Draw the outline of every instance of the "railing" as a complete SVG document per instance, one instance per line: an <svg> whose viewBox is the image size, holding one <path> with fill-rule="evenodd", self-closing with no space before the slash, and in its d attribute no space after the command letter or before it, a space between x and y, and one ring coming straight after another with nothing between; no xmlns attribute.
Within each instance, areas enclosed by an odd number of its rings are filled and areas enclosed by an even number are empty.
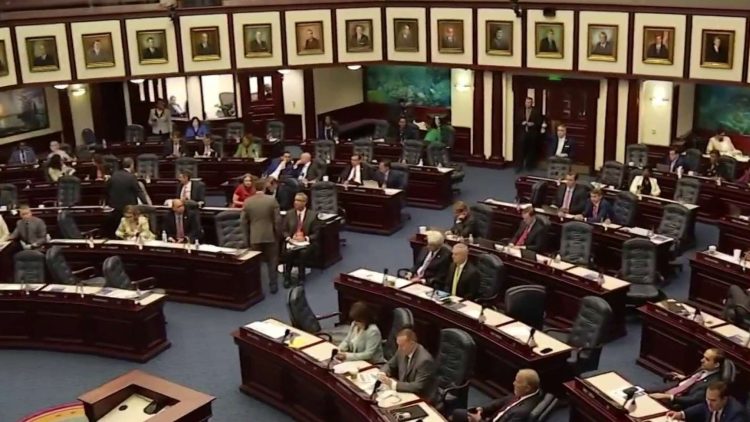
<svg viewBox="0 0 750 422"><path fill-rule="evenodd" d="M222 6L222 0L22 0L6 0L0 2L0 13L5 12L18 12L38 10L66 9L96 7L119 6L155 4L164 3L165 8L174 3L178 7L188 8L191 7L199 7Z"/></svg>

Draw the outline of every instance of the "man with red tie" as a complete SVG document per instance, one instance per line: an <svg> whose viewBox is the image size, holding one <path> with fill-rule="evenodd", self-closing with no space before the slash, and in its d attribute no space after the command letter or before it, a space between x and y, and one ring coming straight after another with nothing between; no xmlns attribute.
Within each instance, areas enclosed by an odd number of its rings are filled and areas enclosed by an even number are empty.
<svg viewBox="0 0 750 422"><path fill-rule="evenodd" d="M340 183L352 185L362 185L365 180L372 180L373 178L372 172L369 166L362 162L362 156L358 154L352 154L349 165L345 167L340 176Z"/></svg>
<svg viewBox="0 0 750 422"><path fill-rule="evenodd" d="M540 381L538 373L532 369L522 369L517 372L513 384L513 394L495 400L484 406L471 409L458 409L454 411L451 420L455 422L505 422L526 421L534 409L542 399L542 395L539 389Z"/></svg>
<svg viewBox="0 0 750 422"><path fill-rule="evenodd" d="M536 216L533 206L527 206L522 211L522 221L513 237L511 239L510 243L516 246L539 252L543 250L546 233L546 224Z"/></svg>
<svg viewBox="0 0 750 422"><path fill-rule="evenodd" d="M282 223L282 234L285 240L284 257L284 279L283 284L285 288L289 288L292 284L291 274L293 265L298 267L298 280L303 283L305 279L305 261L315 253L319 225L316 213L309 210L306 207L308 199L307 195L303 193L297 193L294 198L294 204L292 210L287 211Z"/></svg>
<svg viewBox="0 0 750 422"><path fill-rule="evenodd" d="M590 195L590 199L586 204L585 208L582 214L577 215L576 219L589 221L595 223L610 222L612 218L612 209L609 203L603 199L603 194L602 190L597 188L591 191Z"/></svg>
<svg viewBox="0 0 750 422"><path fill-rule="evenodd" d="M197 239L201 239L203 231L201 226L199 213L195 210L186 210L184 201L180 199L174 199L172 202L172 209L163 219L162 226L168 237L168 241L180 243L193 241Z"/></svg>
<svg viewBox="0 0 750 422"><path fill-rule="evenodd" d="M725 358L724 352L721 349L711 348L705 351L701 360L701 366L697 371L688 376L673 372L670 374L676 383L671 385L667 390L663 392L651 393L650 396L657 400L669 402L673 408L677 408L684 409L693 405L701 403L705 400L706 390L709 384L715 381L719 381L721 377L721 367Z"/></svg>
<svg viewBox="0 0 750 422"><path fill-rule="evenodd" d="M579 214L583 212L587 201L587 196L585 188L577 185L577 173L571 172L564 177L564 183L560 185L556 194L555 205L559 208L562 213L573 214Z"/></svg>

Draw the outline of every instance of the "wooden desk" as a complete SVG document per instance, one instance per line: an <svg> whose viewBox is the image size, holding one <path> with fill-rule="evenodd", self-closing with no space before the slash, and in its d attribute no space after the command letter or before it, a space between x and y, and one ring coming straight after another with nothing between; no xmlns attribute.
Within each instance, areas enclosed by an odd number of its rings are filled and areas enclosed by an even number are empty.
<svg viewBox="0 0 750 422"><path fill-rule="evenodd" d="M718 314L722 312L723 302L726 297L729 286L735 284L744 289L750 289L750 264L746 260L744 266L739 263L730 255L718 252L713 255L706 251L696 253L694 257L690 258L691 276L689 294L689 302L704 310Z"/></svg>
<svg viewBox="0 0 750 422"><path fill-rule="evenodd" d="M393 308L404 307L411 310L415 319L415 328L423 345L434 354L438 350L440 330L444 328L459 328L470 334L478 347L473 381L475 385L493 397L508 393L516 372L523 368L532 368L538 371L545 391L560 393L560 384L571 377L566 362L572 350L569 346L537 331L535 338L539 346L533 349L526 345L529 327L502 314L491 310L485 310L486 321L482 324L477 320L482 306L453 297L459 304L449 306L437 303L429 297L432 288L402 279L395 279L396 287L387 287L382 284L383 274L362 269L341 275L333 283L338 293L339 309L342 315L347 315L352 304L358 300L370 304L375 313L380 330L384 333L390 332ZM551 350L545 353L540 352L548 346ZM524 332L521 338L515 337Z"/></svg>
<svg viewBox="0 0 750 422"><path fill-rule="evenodd" d="M244 326L232 333L235 343L238 347L242 382L240 391L275 407L298 421L331 422L372 421L394 421L392 413L400 408L417 405L428 414L423 422L436 422L445 420L439 413L413 394L397 392L395 397L399 403L386 408L389 403L388 399L379 402L369 399L372 387L361 381L379 370L366 362L357 362L358 378L356 382L343 375L338 375L328 369L328 358L336 346L310 334L299 331L273 319L259 322L295 332L303 343L300 348L293 348L252 328L256 323Z"/></svg>
<svg viewBox="0 0 750 422"><path fill-rule="evenodd" d="M718 250L732 255L734 249L740 249L743 254L747 251L750 244L750 220L745 216L723 216L718 220L719 234L719 239Z"/></svg>
<svg viewBox="0 0 750 422"><path fill-rule="evenodd" d="M166 336L165 319L163 311L164 295L150 293L137 300L130 298L135 292L111 289L113 293L106 296L97 295L101 288L85 287L83 292L76 292L76 286L58 285L30 285L27 293L20 284L0 284L0 339L0 348L28 348L92 354L141 362L146 362L168 348L170 344Z"/></svg>
<svg viewBox="0 0 750 422"><path fill-rule="evenodd" d="M57 183L44 182L34 184L21 186L18 187L18 196L19 202L24 202L36 206L45 202L56 202L57 198L58 187ZM178 195L178 186L179 182L175 179L158 179L144 185L153 203L158 204L164 203L167 199L175 199ZM81 197L78 205L100 205L106 202L106 182L102 180L81 180Z"/></svg>
<svg viewBox="0 0 750 422"><path fill-rule="evenodd" d="M387 159L391 161L400 161L402 154L402 146L397 143L373 142L373 155L372 159L377 160ZM350 142L341 142L335 146L335 157L340 161L347 162L353 153L353 144ZM307 152L311 154L315 157L315 146L314 142L303 142L300 146L304 152Z"/></svg>
<svg viewBox="0 0 750 422"><path fill-rule="evenodd" d="M550 259L548 263L528 261L522 258L519 249L509 248L503 251L496 249L493 242L480 239L477 243L469 245L470 259L474 259L484 253L493 254L501 258L505 266L505 281L500 287L496 304L504 308L504 294L508 288L520 285L537 284L546 287L546 304L545 323L553 327L566 329L570 328L578 313L581 299L585 296L596 296L606 300L612 309L613 313L608 339L610 340L627 335L625 317L629 283L606 275L603 287L593 280L597 274L584 268L563 262L556 263ZM410 238L414 259L426 244L425 236L417 234ZM542 257L537 261L542 261L546 257ZM456 243L449 240L448 244Z"/></svg>
<svg viewBox="0 0 750 422"><path fill-rule="evenodd" d="M117 255L121 257L130 278L135 280L154 276L156 280L156 286L166 290L169 299L180 302L193 303L243 311L264 298L260 281L260 252L222 248L210 245L201 245L200 250L186 249L184 245L155 241L146 242L141 250L134 242L115 240L95 240L93 249L85 240L59 240L54 240L49 244L61 246L66 259L72 268L80 268L92 266L98 269L107 257Z"/></svg>
<svg viewBox="0 0 750 422"><path fill-rule="evenodd" d="M693 320L695 309L689 305L672 302L671 306L680 306L686 310L682 315L667 308L667 301L657 303L649 303L639 308L643 326L640 351L637 363L662 376L672 371L684 374L690 374L696 370L705 350L709 348L717 348L725 351L727 359L731 359L737 367L737 377L732 386L733 392L738 393L737 397L745 398L750 390L750 348L743 345L750 333L708 313L701 313L705 323L699 324Z"/></svg>
<svg viewBox="0 0 750 422"><path fill-rule="evenodd" d="M140 154L147 153L155 154L161 157L164 152L164 142L160 141L146 141L138 143L121 141L117 142L107 141L107 148L98 147L97 152L101 154L111 154L121 158L124 157L134 157ZM274 157L279 156L282 146L280 142L271 143L264 140L261 144L261 153L266 157ZM223 141L224 157L230 157L234 155L238 144L235 140L225 140ZM184 141L188 154L193 154L196 148L202 148L202 141L198 140Z"/></svg>
<svg viewBox="0 0 750 422"><path fill-rule="evenodd" d="M563 385L570 401L570 421L581 422L631 422L636 421L659 422L667 422L666 414L668 409L658 402L645 394L634 398L634 406L627 410L622 406L625 402L625 397L621 392L625 389L633 386L630 382L615 372L608 372L603 374L591 376L583 379L579 378L567 382Z"/></svg>

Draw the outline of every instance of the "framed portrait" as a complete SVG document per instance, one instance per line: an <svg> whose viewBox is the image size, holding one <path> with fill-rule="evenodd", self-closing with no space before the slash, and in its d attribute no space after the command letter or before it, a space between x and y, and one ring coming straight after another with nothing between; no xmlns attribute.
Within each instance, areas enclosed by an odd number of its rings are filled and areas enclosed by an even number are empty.
<svg viewBox="0 0 750 422"><path fill-rule="evenodd" d="M672 65L674 56L674 45L675 27L644 27L643 40L643 62L653 64Z"/></svg>
<svg viewBox="0 0 750 422"><path fill-rule="evenodd" d="M190 36L192 52L192 57L193 61L201 61L220 60L221 56L220 45L219 30L218 26L213 26L211 27L199 27L190 29Z"/></svg>
<svg viewBox="0 0 750 422"><path fill-rule="evenodd" d="M588 24L588 42L587 59L594 61L616 61L617 57L618 35L619 27L615 25Z"/></svg>
<svg viewBox="0 0 750 422"><path fill-rule="evenodd" d="M372 19L366 19L362 20L346 20L345 24L347 36L346 43L346 52L369 52L373 51L373 46L372 42L373 36L373 23Z"/></svg>
<svg viewBox="0 0 750 422"><path fill-rule="evenodd" d="M535 27L535 56L539 58L551 58L562 59L564 56L564 27L563 23L554 23L536 22Z"/></svg>
<svg viewBox="0 0 750 422"><path fill-rule="evenodd" d="M730 69L733 67L734 46L735 38L735 31L727 30L716 30L704 29L702 32L702 43L701 67L713 68Z"/></svg>
<svg viewBox="0 0 750 422"><path fill-rule="evenodd" d="M508 56L512 55L513 43L513 21L486 21L486 52L490 55L495 55Z"/></svg>
<svg viewBox="0 0 750 422"><path fill-rule="evenodd" d="M0 77L5 76L9 74L9 65L5 40L0 40Z"/></svg>
<svg viewBox="0 0 750 422"><path fill-rule="evenodd" d="M398 52L418 52L420 47L419 44L419 23L417 19L411 19L393 18L394 32L394 50Z"/></svg>
<svg viewBox="0 0 750 422"><path fill-rule="evenodd" d="M42 72L55 71L59 70L59 60L55 36L44 36L40 37L29 37L25 39L28 63L31 72Z"/></svg>
<svg viewBox="0 0 750 422"><path fill-rule="evenodd" d="M313 55L324 54L323 21L314 21L312 22L297 22L295 28L297 52L298 55Z"/></svg>
<svg viewBox="0 0 750 422"><path fill-rule="evenodd" d="M248 58L257 57L270 57L273 55L272 34L272 27L270 23L266 24L247 24L243 26L244 48L244 56Z"/></svg>
<svg viewBox="0 0 750 422"><path fill-rule="evenodd" d="M463 20L437 20L438 36L438 51L441 53L456 54L460 54L464 52L464 24Z"/></svg>
<svg viewBox="0 0 750 422"><path fill-rule="evenodd" d="M98 33L96 34L84 34L81 36L85 54L84 55L85 64L88 69L94 68L115 67L115 62L112 41L112 37L111 33Z"/></svg>
<svg viewBox="0 0 750 422"><path fill-rule="evenodd" d="M168 54L166 30L143 30L136 32L136 39L138 47L139 57L139 63L142 65L168 63Z"/></svg>

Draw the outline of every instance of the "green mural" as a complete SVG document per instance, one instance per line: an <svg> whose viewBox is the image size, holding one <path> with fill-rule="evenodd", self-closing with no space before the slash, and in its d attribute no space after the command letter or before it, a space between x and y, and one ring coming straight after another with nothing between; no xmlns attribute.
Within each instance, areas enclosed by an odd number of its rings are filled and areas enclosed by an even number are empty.
<svg viewBox="0 0 750 422"><path fill-rule="evenodd" d="M367 66L367 101L378 103L394 103L403 98L415 105L438 107L450 107L451 101L451 73L449 68L445 68L417 66Z"/></svg>
<svg viewBox="0 0 750 422"><path fill-rule="evenodd" d="M696 94L697 108L697 125L699 129L714 131L719 127L724 127L729 133L739 133L745 135L750 135L750 88L718 85L698 85Z"/></svg>

